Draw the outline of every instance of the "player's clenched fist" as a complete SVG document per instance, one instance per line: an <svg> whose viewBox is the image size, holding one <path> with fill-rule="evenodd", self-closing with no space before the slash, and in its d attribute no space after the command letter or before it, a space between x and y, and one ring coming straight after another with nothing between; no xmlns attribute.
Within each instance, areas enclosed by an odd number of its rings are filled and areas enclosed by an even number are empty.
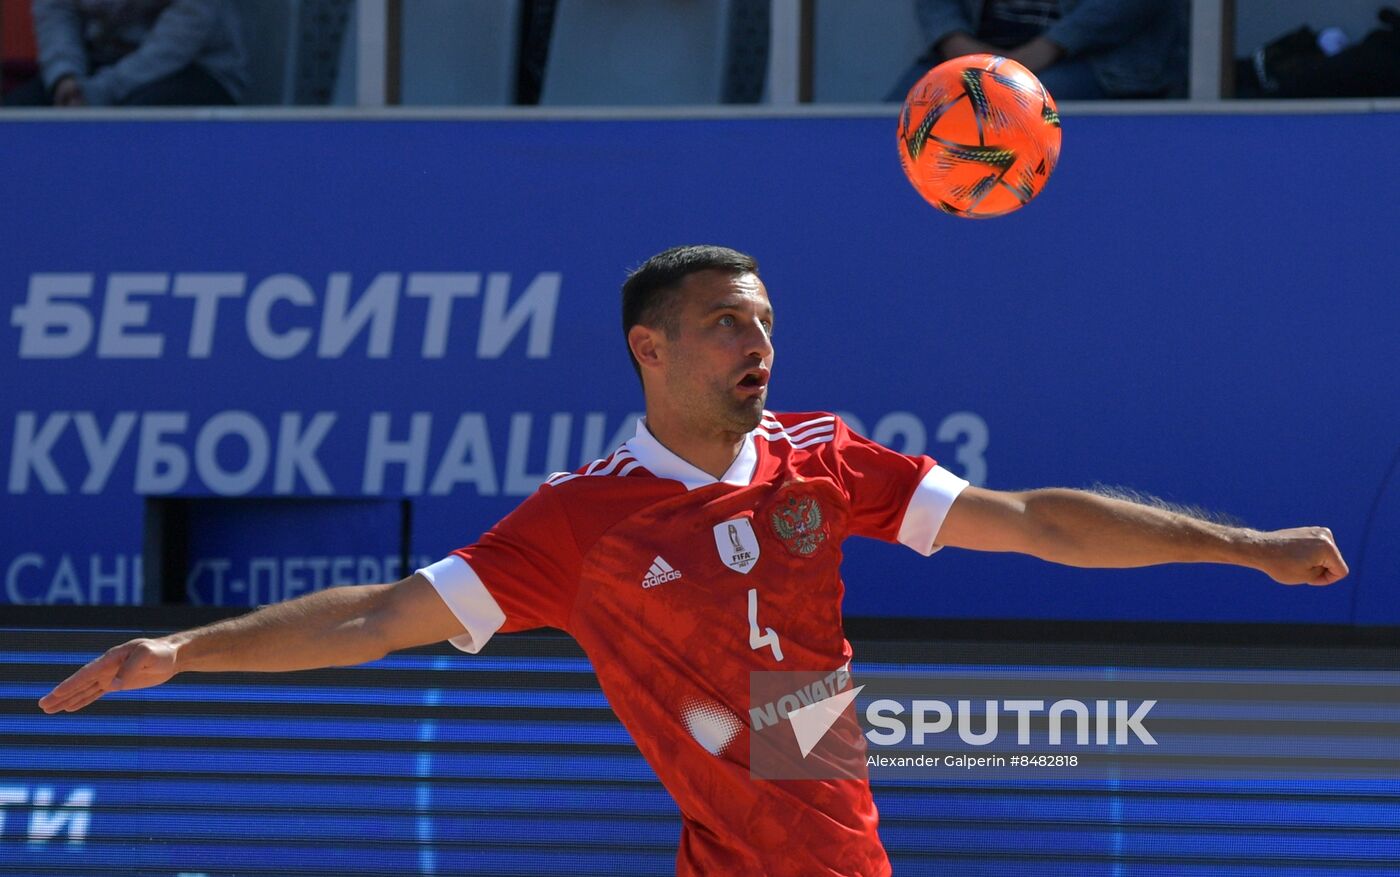
<svg viewBox="0 0 1400 877"><path fill-rule="evenodd" d="M1306 584L1320 586L1329 585L1347 575L1349 570L1336 545L1331 530L1324 527L1302 527L1275 531L1261 534L1258 568L1280 583L1291 585Z"/></svg>
<svg viewBox="0 0 1400 877"><path fill-rule="evenodd" d="M175 646L165 640L144 638L130 641L109 650L74 673L39 701L39 706L47 713L79 710L111 691L137 689L161 684L176 674Z"/></svg>

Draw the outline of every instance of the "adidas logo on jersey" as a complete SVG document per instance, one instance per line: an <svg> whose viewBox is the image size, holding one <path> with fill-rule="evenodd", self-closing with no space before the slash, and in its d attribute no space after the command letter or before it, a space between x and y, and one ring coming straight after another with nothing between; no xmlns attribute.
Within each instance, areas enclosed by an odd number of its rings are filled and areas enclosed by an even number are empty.
<svg viewBox="0 0 1400 877"><path fill-rule="evenodd" d="M656 556L642 582L642 587L648 589L681 578L683 573L674 569L660 556Z"/></svg>

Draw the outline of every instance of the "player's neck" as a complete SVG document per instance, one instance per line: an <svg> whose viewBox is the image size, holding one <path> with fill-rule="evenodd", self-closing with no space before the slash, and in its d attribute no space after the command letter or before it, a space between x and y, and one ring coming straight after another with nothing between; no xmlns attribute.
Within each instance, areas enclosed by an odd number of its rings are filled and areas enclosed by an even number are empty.
<svg viewBox="0 0 1400 877"><path fill-rule="evenodd" d="M698 430L677 417L649 407L646 418L646 426L656 440L678 457L717 479L722 479L742 449L747 434L724 431Z"/></svg>

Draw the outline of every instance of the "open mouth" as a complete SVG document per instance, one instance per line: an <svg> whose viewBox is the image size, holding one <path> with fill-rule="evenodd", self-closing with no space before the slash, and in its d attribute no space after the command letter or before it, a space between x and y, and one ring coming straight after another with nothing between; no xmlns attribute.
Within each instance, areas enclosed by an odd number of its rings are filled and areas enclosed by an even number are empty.
<svg viewBox="0 0 1400 877"><path fill-rule="evenodd" d="M737 383L738 389L754 392L760 391L766 387L770 374L768 369L760 367L746 371Z"/></svg>

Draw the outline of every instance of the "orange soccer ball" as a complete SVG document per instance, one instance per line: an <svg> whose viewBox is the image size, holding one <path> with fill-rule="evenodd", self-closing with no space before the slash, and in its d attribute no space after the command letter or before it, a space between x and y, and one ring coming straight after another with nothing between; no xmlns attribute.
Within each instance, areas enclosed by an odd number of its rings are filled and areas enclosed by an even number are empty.
<svg viewBox="0 0 1400 877"><path fill-rule="evenodd" d="M911 184L927 201L947 213L970 218L990 218L1011 212L1030 202L1043 188L1060 157L1061 129L1056 103L1039 80L1021 64L998 55L976 54L953 58L931 69L909 91L900 114L898 137L901 164Z"/></svg>

